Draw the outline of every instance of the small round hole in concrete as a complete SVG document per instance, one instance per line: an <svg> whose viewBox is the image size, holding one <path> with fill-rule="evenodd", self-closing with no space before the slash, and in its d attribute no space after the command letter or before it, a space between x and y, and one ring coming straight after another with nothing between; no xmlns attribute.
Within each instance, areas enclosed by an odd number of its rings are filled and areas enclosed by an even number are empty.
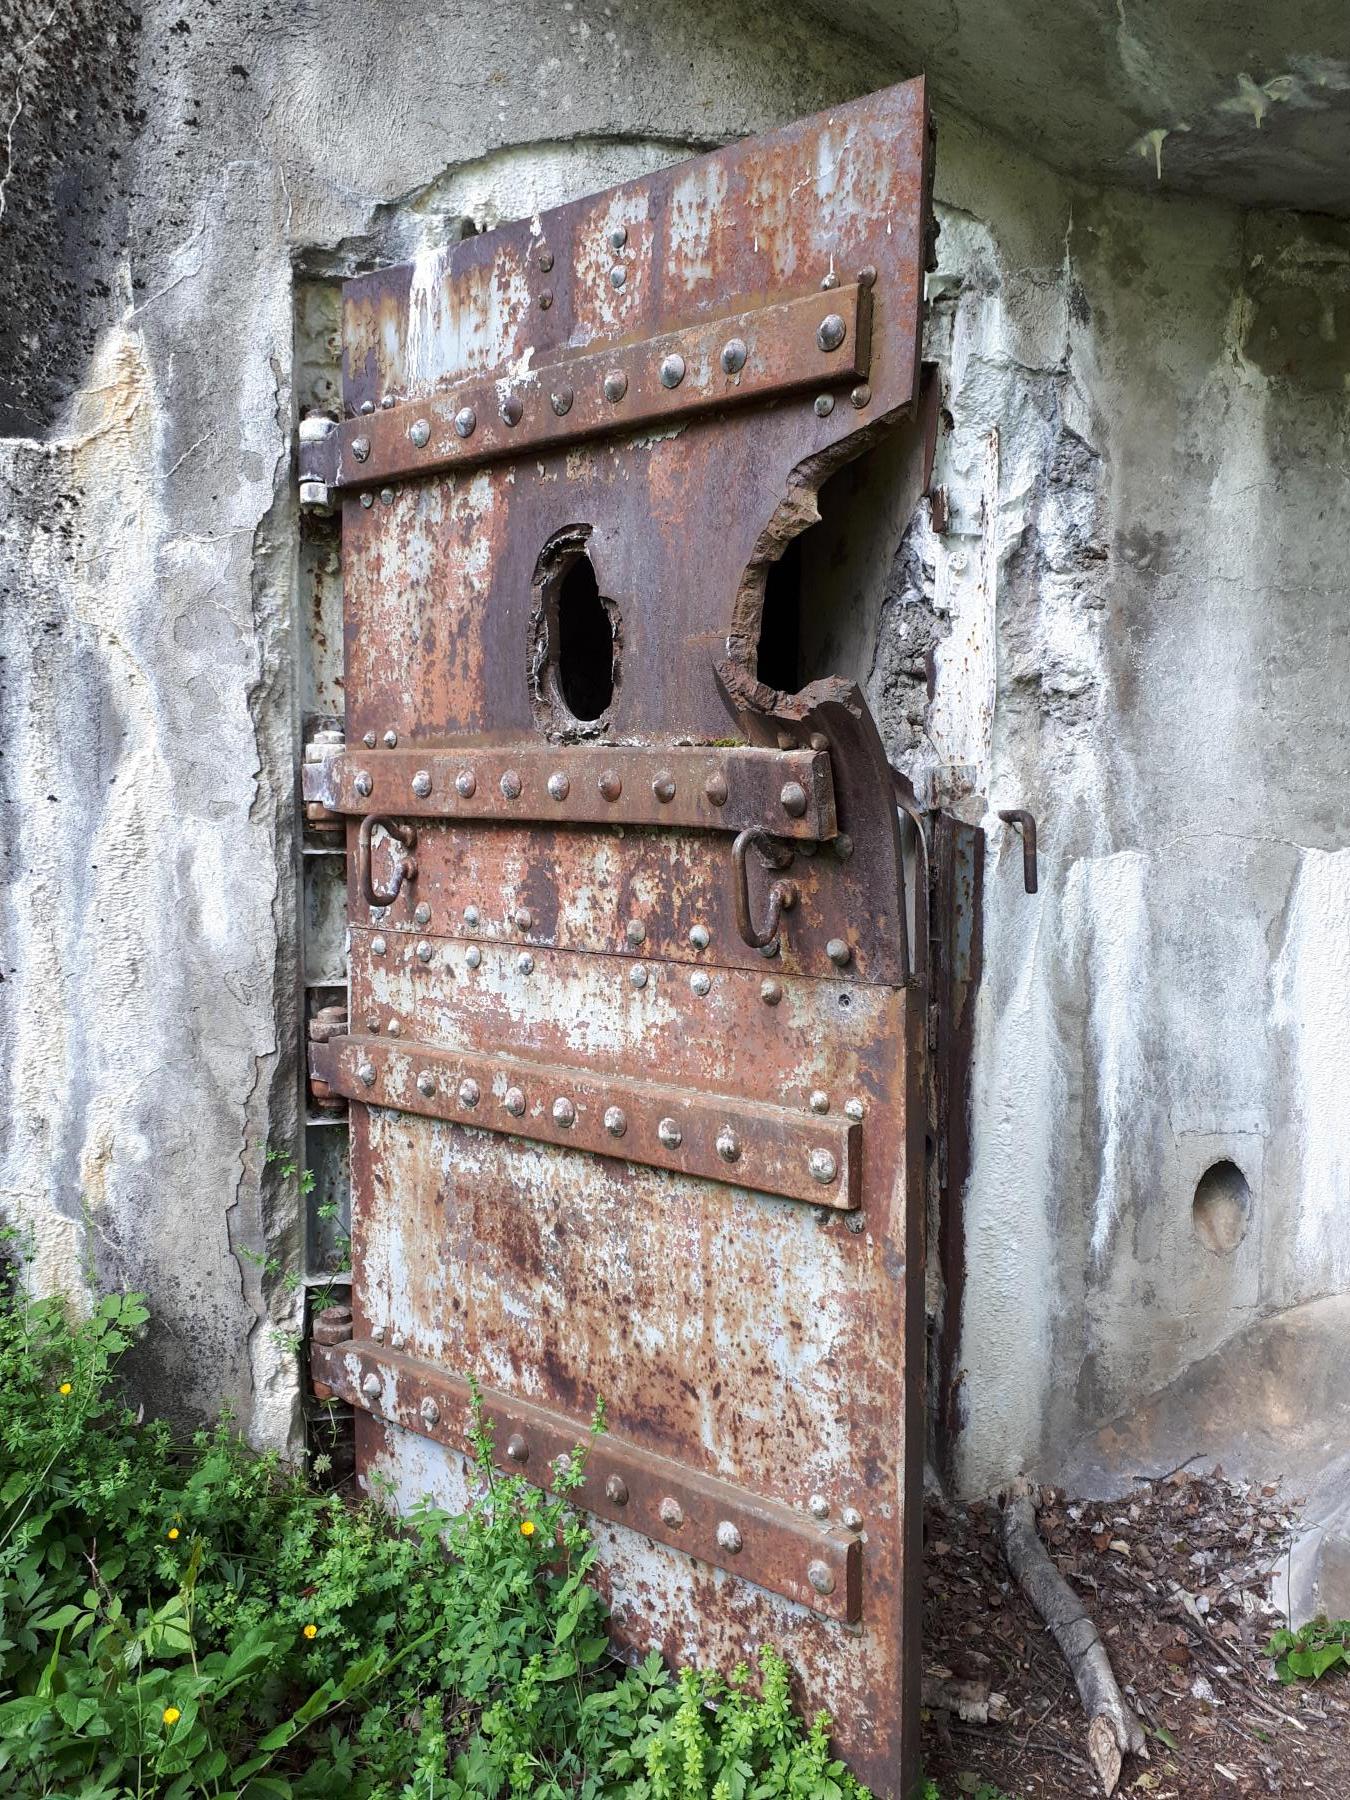
<svg viewBox="0 0 1350 1800"><path fill-rule="evenodd" d="M1227 1255L1235 1251L1244 1239L1248 1226L1251 1196L1248 1182L1236 1164L1226 1159L1213 1164L1201 1177L1196 1187L1193 1202L1193 1222L1198 1239L1215 1255Z"/></svg>

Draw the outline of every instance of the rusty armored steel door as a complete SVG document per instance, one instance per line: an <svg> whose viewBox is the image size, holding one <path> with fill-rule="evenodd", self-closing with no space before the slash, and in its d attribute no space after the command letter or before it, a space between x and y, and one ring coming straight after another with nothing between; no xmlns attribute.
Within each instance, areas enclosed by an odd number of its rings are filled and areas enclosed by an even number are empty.
<svg viewBox="0 0 1350 1800"><path fill-rule="evenodd" d="M830 1708L842 1751L879 1794L900 1795L913 1777L918 1665L924 995L910 977L900 839L887 761L859 693L839 679L780 694L756 678L765 570L813 516L826 474L915 414L930 138L922 84L913 83L346 284L342 318L346 420L305 445L301 479L341 491L346 644L346 747L307 770L307 799L349 821L350 1032L311 1049L314 1080L353 1102L353 1338L314 1351L315 1377L356 1406L359 1471L389 1471L404 1495L462 1482L468 1377L481 1381L504 1463L546 1483L550 1459L582 1438L597 1394L608 1414L578 1501L593 1517L618 1640L728 1667L772 1640L799 1671L803 1703Z"/></svg>

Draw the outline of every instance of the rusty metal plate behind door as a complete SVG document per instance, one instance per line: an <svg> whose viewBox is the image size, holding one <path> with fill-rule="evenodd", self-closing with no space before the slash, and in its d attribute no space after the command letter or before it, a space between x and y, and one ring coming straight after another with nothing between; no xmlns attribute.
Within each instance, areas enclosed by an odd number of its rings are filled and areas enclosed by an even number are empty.
<svg viewBox="0 0 1350 1800"><path fill-rule="evenodd" d="M345 284L343 322L346 419L312 454L343 499L347 722L343 752L305 770L311 816L345 815L350 853L351 1031L311 1049L319 1091L353 1103L353 1339L313 1350L316 1378L357 1405L360 1474L391 1473L399 1493L463 1497L467 1378L482 1383L504 1463L546 1483L551 1456L583 1435L598 1394L609 1421L580 1498L592 1515L619 1641L729 1668L772 1640L798 1670L802 1704L831 1710L841 1750L879 1795L901 1795L916 1775L921 1341L922 991L910 981L898 830L885 759L860 694L838 679L779 694L755 674L766 569L812 517L825 475L914 416L928 203L928 121L919 82Z"/></svg>

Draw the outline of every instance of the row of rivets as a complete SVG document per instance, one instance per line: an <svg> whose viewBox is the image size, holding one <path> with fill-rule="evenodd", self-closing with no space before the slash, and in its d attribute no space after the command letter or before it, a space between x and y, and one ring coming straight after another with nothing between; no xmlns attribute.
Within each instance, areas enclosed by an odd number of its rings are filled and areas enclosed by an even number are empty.
<svg viewBox="0 0 1350 1800"><path fill-rule="evenodd" d="M801 784L794 781L785 784L780 793L780 803L790 817L802 817L807 810L808 796ZM726 803L730 791L724 775L715 772L705 781L704 794L710 804L720 807ZM673 800L677 790L673 776L668 771L659 771L650 785L656 799L665 805ZM624 791L621 777L615 771L604 771L596 780L603 799L616 802ZM550 797L559 802L568 798L572 783L565 772L558 770L549 775L546 785ZM500 776L499 787L504 797L513 800L520 798L524 786L519 771L508 769ZM473 797L477 788L476 772L471 768L464 768L457 773L454 784L459 795L466 799ZM409 782L413 793L420 798L429 797L434 783L428 769L418 769ZM373 777L368 770L358 770L353 781L354 790L364 798L373 792ZM392 747L397 741L396 733L388 732L384 740ZM374 747L374 733L367 733L367 746Z"/></svg>

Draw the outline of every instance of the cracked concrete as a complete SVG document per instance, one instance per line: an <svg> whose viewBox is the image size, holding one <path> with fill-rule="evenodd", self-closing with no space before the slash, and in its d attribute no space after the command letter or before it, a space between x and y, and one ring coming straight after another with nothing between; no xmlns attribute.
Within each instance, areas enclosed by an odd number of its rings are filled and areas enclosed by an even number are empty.
<svg viewBox="0 0 1350 1800"><path fill-rule="evenodd" d="M1081 164L1133 192L1050 171L1094 106L1089 84L1037 131L1018 125L1036 88L964 79L949 24L911 7L899 46L892 11L851 0L830 17L733 0L710 7L440 0L375 13L355 0L221 15L204 0L129 13L81 0L0 81L0 125L15 115L0 256L0 471L9 507L0 534L0 671L9 728L0 758L4 850L0 1205L33 1234L37 1282L81 1297L92 1283L145 1287L158 1320L138 1365L149 1403L188 1414L229 1401L257 1438L284 1444L296 1428L295 1301L259 1263L299 1266L298 1196L263 1150L297 1141L295 781L302 710L340 697L333 671L301 693L295 649L304 621L288 454L297 409L324 397L325 282L582 193L910 73L931 59L938 90L984 104L1019 146L940 106L940 241L929 332L949 415L938 458L947 518L903 512L898 467L883 449L838 482L802 552L805 660L864 682L897 762L989 833L985 966L976 1033L960 1477L973 1488L1054 1457L1139 1392L1163 1386L1253 1322L1349 1285L1342 1092L1347 1071L1345 593L1350 226L1175 195L1170 184L1260 199L1320 194L1324 157L1302 128L1341 115L1333 45L1285 91L1281 65L1187 68L1197 104L1142 156L1133 143L1159 124L1135 97L1083 136ZM1220 1259L1191 1230L1191 1195L1206 1166L1228 1157L1243 1169L1253 1199L1243 1244ZM1137 89L1171 25L1128 2L1101 40ZM1042 822L1042 892L1029 898L997 807L1027 804ZM1261 122L1224 108L1242 71L1266 94Z"/></svg>

